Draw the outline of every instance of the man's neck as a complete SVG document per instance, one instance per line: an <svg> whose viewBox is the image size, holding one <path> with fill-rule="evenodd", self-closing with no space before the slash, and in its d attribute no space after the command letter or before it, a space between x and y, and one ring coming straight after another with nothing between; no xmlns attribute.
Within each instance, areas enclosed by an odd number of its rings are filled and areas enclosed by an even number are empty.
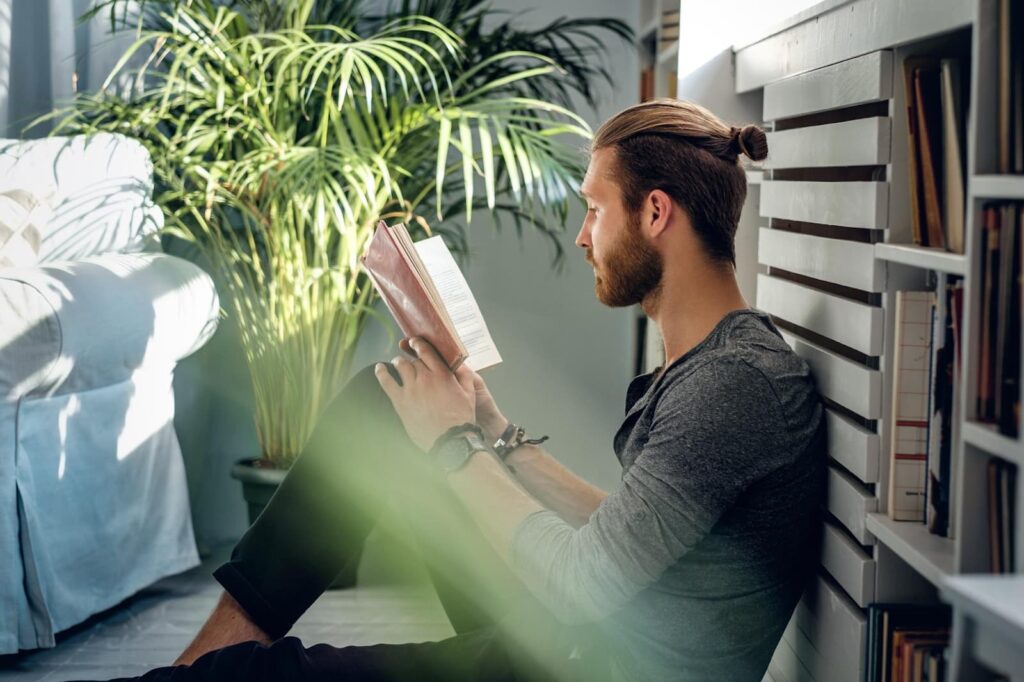
<svg viewBox="0 0 1024 682"><path fill-rule="evenodd" d="M657 325L664 344L665 358L663 369L685 354L701 342L729 312L749 307L740 291L732 268L723 268L708 264L693 268L682 268L672 271L666 268L658 291L643 302L642 309Z"/></svg>

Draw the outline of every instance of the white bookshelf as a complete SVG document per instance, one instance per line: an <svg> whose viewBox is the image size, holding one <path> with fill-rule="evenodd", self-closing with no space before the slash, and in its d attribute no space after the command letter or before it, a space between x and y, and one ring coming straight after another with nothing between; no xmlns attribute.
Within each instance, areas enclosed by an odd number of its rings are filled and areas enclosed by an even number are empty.
<svg viewBox="0 0 1024 682"><path fill-rule="evenodd" d="M813 585L785 634L768 671L773 682L800 680L861 681L864 656L845 657L860 665L830 665L825 655L841 639L856 651L865 647L864 606L872 602L951 602L956 610L950 680L988 680L991 673L1008 672L1003 654L982 643L981 632L1000 626L1005 651L1024 652L1024 579L1019 575L998 579L982 574L988 565L987 462L994 456L1024 467L1024 440L1002 436L994 426L974 422L979 339L979 224L983 205L993 200L1024 200L1024 176L996 176L997 0L827 0L761 35L734 46L734 85L737 99L761 93L765 128L770 131L769 156L759 174L757 304L777 319L793 349L807 360L830 407L831 471L823 579ZM953 425L951 539L931 534L923 523L893 521L887 514L891 430L895 291L930 288L936 278L962 277L965 286L962 364L958 393L960 420ZM960 59L967 106L965 255L912 245L903 62L906 57L927 54ZM1024 476L1018 475L1016 498L1016 555L1018 571L1024 560Z"/></svg>
<svg viewBox="0 0 1024 682"><path fill-rule="evenodd" d="M931 534L923 524L894 521L885 513L872 513L867 515L866 528L880 542L884 544L912 568L934 584L954 574L954 540Z"/></svg>
<svg viewBox="0 0 1024 682"><path fill-rule="evenodd" d="M875 257L881 260L949 274L960 275L965 274L966 259L964 255L951 253L941 249L899 244L880 243L875 245Z"/></svg>
<svg viewBox="0 0 1024 682"><path fill-rule="evenodd" d="M1024 445L1020 440L1001 435L994 426L990 424L967 421L962 425L962 435L965 442L985 452L1015 463L1018 467L1024 467Z"/></svg>
<svg viewBox="0 0 1024 682"><path fill-rule="evenodd" d="M1011 199L1024 200L1024 176L990 175L976 175L971 180L971 192L976 198L993 199Z"/></svg>
<svg viewBox="0 0 1024 682"><path fill-rule="evenodd" d="M1024 609L1020 608L1024 601L1024 575L1006 576L960 576L944 579L940 585L943 599L952 605L954 610L953 649L953 668L960 671L964 680L983 679L988 672L978 667L976 661L984 661L988 668L997 672L1013 682L1024 682L1024 648L1020 647L1024 639Z"/></svg>

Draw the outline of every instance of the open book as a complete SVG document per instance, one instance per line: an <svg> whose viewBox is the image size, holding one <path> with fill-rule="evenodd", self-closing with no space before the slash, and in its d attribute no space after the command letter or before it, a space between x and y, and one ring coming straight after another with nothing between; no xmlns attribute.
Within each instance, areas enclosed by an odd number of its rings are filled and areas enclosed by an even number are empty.
<svg viewBox="0 0 1024 682"><path fill-rule="evenodd" d="M501 359L474 297L455 261L441 237L436 236L414 243L404 225L388 226L381 220L362 260L363 267L406 337L421 336L432 344L453 371L464 362L475 372L499 364Z"/></svg>

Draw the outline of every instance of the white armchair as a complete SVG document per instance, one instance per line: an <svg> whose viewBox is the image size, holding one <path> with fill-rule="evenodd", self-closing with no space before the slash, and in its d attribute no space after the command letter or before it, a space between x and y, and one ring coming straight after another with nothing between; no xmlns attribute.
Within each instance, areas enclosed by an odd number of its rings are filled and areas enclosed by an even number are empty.
<svg viewBox="0 0 1024 682"><path fill-rule="evenodd" d="M54 634L110 607L154 581L197 564L183 463L174 428L173 370L177 362L203 345L216 328L219 306L213 283L203 271L187 261L158 252L152 237L163 221L152 201L152 170L148 154L139 143L119 136L99 135L24 142L0 141L0 178L28 187L48 187L52 215L40 228L39 263L24 267L0 267L0 654L54 645Z"/></svg>

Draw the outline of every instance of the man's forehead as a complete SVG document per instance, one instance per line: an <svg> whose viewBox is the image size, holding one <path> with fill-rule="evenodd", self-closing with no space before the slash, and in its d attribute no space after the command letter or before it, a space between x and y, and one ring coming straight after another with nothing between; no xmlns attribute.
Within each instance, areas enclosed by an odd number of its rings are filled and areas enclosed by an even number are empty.
<svg viewBox="0 0 1024 682"><path fill-rule="evenodd" d="M585 197L589 197L593 195L597 185L613 181L610 164L614 161L613 150L607 149L599 149L592 152L590 159L589 164L580 188L580 194Z"/></svg>

